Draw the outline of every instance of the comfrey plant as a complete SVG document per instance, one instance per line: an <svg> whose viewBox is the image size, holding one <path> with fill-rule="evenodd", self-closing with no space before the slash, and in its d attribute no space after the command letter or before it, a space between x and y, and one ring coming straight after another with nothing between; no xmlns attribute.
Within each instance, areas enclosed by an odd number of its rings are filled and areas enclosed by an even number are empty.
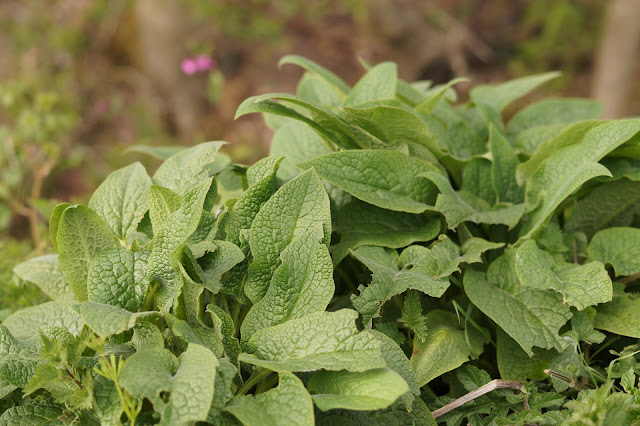
<svg viewBox="0 0 640 426"><path fill-rule="evenodd" d="M549 73L471 89L469 103L456 105L453 85L410 84L397 78L394 63L374 65L353 88L319 65L295 55L282 60L305 68L297 95L271 94L248 99L239 107L238 116L259 111L275 130L270 156L249 167L234 164L217 152L223 143L210 142L169 155L165 150L150 148L146 151L166 159L151 177L139 162L111 173L85 206L62 204L56 208L49 223L55 254L32 259L15 267L16 275L38 285L53 301L15 312L1 324L0 369L4 412L0 424L104 424L324 425L545 424L630 424L640 420L640 400L637 385L640 300L634 296L640 271L640 229L635 227L640 204L640 120L597 121L601 105L582 99L545 99L519 110L505 125L502 112L524 94L557 76Z"/></svg>

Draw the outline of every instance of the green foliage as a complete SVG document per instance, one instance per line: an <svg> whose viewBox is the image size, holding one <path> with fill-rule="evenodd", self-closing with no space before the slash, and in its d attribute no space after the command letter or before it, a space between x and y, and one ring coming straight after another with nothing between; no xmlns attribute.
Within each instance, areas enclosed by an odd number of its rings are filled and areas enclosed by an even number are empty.
<svg viewBox="0 0 640 426"><path fill-rule="evenodd" d="M353 88L327 70L304 58L289 56L282 61L306 69L298 95L264 95L246 100L237 114L260 112L280 115L270 156L249 167L233 165L219 155L220 141L177 151L145 150L165 160L152 177L137 163L113 172L96 191L88 206L61 204L51 214L50 229L56 254L37 257L15 267L16 275L53 300L23 309L14 303L0 327L0 390L4 403L0 423L14 420L90 424L359 424L592 424L629 424L640 420L637 384L640 321L636 281L638 272L633 184L640 170L629 146L638 143L640 120L592 121L600 110L589 101L539 101L503 122L501 110L557 74L551 73L473 89L469 103L455 106L447 94L455 82L429 90L398 80L394 63L374 65ZM444 406L462 396L494 386L498 388L452 410ZM625 217L614 217L605 194L611 188ZM523 143L524 132L544 129Z"/></svg>

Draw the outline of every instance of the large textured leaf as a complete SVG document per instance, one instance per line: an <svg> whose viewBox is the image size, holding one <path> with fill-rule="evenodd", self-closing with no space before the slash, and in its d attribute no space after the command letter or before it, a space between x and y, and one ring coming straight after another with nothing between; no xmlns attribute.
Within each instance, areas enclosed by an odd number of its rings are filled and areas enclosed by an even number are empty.
<svg viewBox="0 0 640 426"><path fill-rule="evenodd" d="M249 268L248 280L245 285L245 293L254 303L258 301L265 295L274 272L280 262L279 257L283 250L297 237L313 229L320 224L323 230L323 243L328 244L331 231L330 209L328 196L320 180L314 171L310 170L298 176L280 188L264 205L253 221L251 226L250 239L251 251L255 259Z"/></svg>
<svg viewBox="0 0 640 426"><path fill-rule="evenodd" d="M587 253L590 258L613 266L616 276L626 276L635 274L640 272L640 229L625 227L615 227L602 230L594 235L588 246Z"/></svg>
<svg viewBox="0 0 640 426"><path fill-rule="evenodd" d="M499 110L503 110L511 103L546 82L560 76L560 72L550 72L536 75L518 78L496 85L483 85L477 86L470 91L472 101L493 106Z"/></svg>
<svg viewBox="0 0 640 426"><path fill-rule="evenodd" d="M284 249L280 256L281 263L275 272L265 296L250 309L242 323L241 332L243 341L248 340L258 330L280 324L292 319L299 318L312 313L324 311L329 303L334 293L333 272L332 263L326 245L321 242L323 235L322 227L318 225L296 239Z"/></svg>
<svg viewBox="0 0 640 426"><path fill-rule="evenodd" d="M224 274L238 264L243 261L244 255L241 249L234 244L227 241L213 240L215 241L205 241L192 245L188 246L191 252L196 259L199 267L199 273L205 287L215 294L221 290L222 285L221 281Z"/></svg>
<svg viewBox="0 0 640 426"><path fill-rule="evenodd" d="M483 273L469 270L464 277L464 288L467 295L473 304L494 321L508 334L531 356L533 355L532 347L564 349L566 343L558 334L559 329L570 319L571 313L568 305L563 304L561 296L556 293L523 287L518 288L513 295L488 282Z"/></svg>
<svg viewBox="0 0 640 426"><path fill-rule="evenodd" d="M67 207L61 215L57 230L57 244L60 266L68 283L73 291L78 301L87 301L87 274L90 262L97 253L105 249L117 247L116 239L103 221L93 210L81 205Z"/></svg>
<svg viewBox="0 0 640 426"><path fill-rule="evenodd" d="M541 380L546 378L544 370L549 368L551 360L559 354L554 350L542 350L537 347L532 357L523 350L521 346L506 333L499 328L496 331L497 337L496 358L498 369L503 380L519 380L536 379Z"/></svg>
<svg viewBox="0 0 640 426"><path fill-rule="evenodd" d="M594 321L594 327L598 329L603 330L620 335L636 338L640 338L640 318L638 314L640 311L640 299L628 294L624 293L622 288L618 288L611 302L597 307L597 312Z"/></svg>
<svg viewBox="0 0 640 426"><path fill-rule="evenodd" d="M99 335L105 337L121 333L134 327L138 321L147 318L158 316L160 312L140 312L132 313L123 308L106 304L91 302L84 302L79 306L78 311L88 326Z"/></svg>
<svg viewBox="0 0 640 426"><path fill-rule="evenodd" d="M234 204L228 216L225 226L227 233L227 239L235 244L239 244L239 234L242 229L250 229L252 223L255 217L263 205L276 191L276 173L282 158L266 157L248 169L247 175L252 176L256 171L268 167L268 171L259 180L250 183L249 187L238 199Z"/></svg>
<svg viewBox="0 0 640 426"><path fill-rule="evenodd" d="M590 162L570 165L566 163L566 167L571 167L571 169L565 169L560 172L562 175L555 181L545 188L542 203L534 210L531 213L528 220L523 227L521 231L521 238L526 239L531 237L542 227L546 224L549 218L557 207L572 193L588 180L598 176L611 176L610 172L603 166L598 163ZM527 185L527 197L529 197L529 189L536 187ZM533 190L536 197L541 193Z"/></svg>
<svg viewBox="0 0 640 426"><path fill-rule="evenodd" d="M58 419L63 413L63 407L51 404L32 404L26 405L15 406L8 409L0 416L0 426L13 426L18 425L23 426L48 426L63 425L64 423Z"/></svg>
<svg viewBox="0 0 640 426"><path fill-rule="evenodd" d="M440 231L441 223L439 219L422 215L402 213L384 209L353 199L343 206L335 213L334 232L337 240L333 240L330 249L334 264L338 264L352 250L364 245L370 245L394 248L400 248L419 241L428 241L436 237Z"/></svg>
<svg viewBox="0 0 640 426"><path fill-rule="evenodd" d="M180 195L183 195L194 186L202 183L202 181L209 179L209 174L206 166L214 162L217 153L220 148L226 142L208 142L200 144L188 149L183 150L171 156L158 168L153 177L153 183L160 186L167 188Z"/></svg>
<svg viewBox="0 0 640 426"><path fill-rule="evenodd" d="M386 335L376 330L369 330L366 332L373 334L376 338L382 342L381 353L386 363L388 368L390 368L400 375L408 385L409 389L400 399L409 407L414 402L414 395L420 395L420 389L415 372L406 355L400 346L392 339Z"/></svg>
<svg viewBox="0 0 640 426"><path fill-rule="evenodd" d="M335 409L344 409L365 411L383 409L388 407L409 390L408 385L398 373L388 368L374 369L363 372L335 371L319 371L312 376L307 385L316 406L323 411Z"/></svg>
<svg viewBox="0 0 640 426"><path fill-rule="evenodd" d="M158 234L166 222L173 213L180 208L181 202L181 197L170 189L155 185L150 186L150 192L149 205L150 203L149 215L152 226L153 232Z"/></svg>
<svg viewBox="0 0 640 426"><path fill-rule="evenodd" d="M357 108L343 108L343 115L350 121L366 129L387 145L391 145L399 143L412 143L427 148L434 158L439 158L443 156L443 147L439 146L433 134L424 120L414 111L398 105L388 105L376 103L372 105L368 104Z"/></svg>
<svg viewBox="0 0 640 426"><path fill-rule="evenodd" d="M337 91L343 95L345 95L350 91L350 87L339 77L313 61L297 55L286 55L280 59L277 66L281 66L285 64L294 64L303 68L307 71L321 78L333 86Z"/></svg>
<svg viewBox="0 0 640 426"><path fill-rule="evenodd" d="M165 349L149 349L138 352L127 359L121 371L120 382L131 394L148 398L153 404L155 409L161 416L161 425L177 425L206 420L213 399L216 368L219 363L211 351L199 345L189 344L186 350L177 358L169 351ZM163 399L165 392L167 400Z"/></svg>
<svg viewBox="0 0 640 426"><path fill-rule="evenodd" d="M588 195L579 201L565 225L565 230L572 232L580 231L591 237L597 232L604 228L631 225L640 205L640 182L633 181L626 179L621 179L616 181L602 184L597 187Z"/></svg>
<svg viewBox="0 0 640 426"><path fill-rule="evenodd" d="M418 426L437 426L436 421L426 405L420 398L416 398L412 406L408 409L404 407L401 403L397 403L391 407L384 410L370 411L366 412L346 410L334 410L318 415L316 425L321 426L347 425L350 426L380 426L395 425Z"/></svg>
<svg viewBox="0 0 640 426"><path fill-rule="evenodd" d="M493 125L490 129L489 147L493 160L491 164L491 180L496 193L498 201L517 203L522 203L524 199L524 190L518 186L515 178L515 174L519 161L515 152L509 143L497 129Z"/></svg>
<svg viewBox="0 0 640 426"><path fill-rule="evenodd" d="M422 387L435 378L458 367L470 359L482 353L485 340L481 334L474 329L468 329L469 345L465 336L465 331L460 329L457 325L457 320L454 314L443 311L435 310L426 315L425 321L428 332L428 337L424 341L416 337L413 342L413 350L410 361L417 378L418 386Z"/></svg>
<svg viewBox="0 0 640 426"><path fill-rule="evenodd" d="M109 228L120 240L125 241L128 236L136 230L138 224L145 214L149 206L149 191L151 184L151 180L142 164L137 162L131 165L118 170L110 174L96 190L89 201L89 207L99 215Z"/></svg>
<svg viewBox="0 0 640 426"><path fill-rule="evenodd" d="M372 335L358 331L354 323L358 315L354 310L343 309L335 312L319 312L275 326L263 329L254 334L246 346L255 354L241 354L238 360L278 371L296 372L322 369L331 370L365 371L374 368L383 368L385 364L380 352L381 342Z"/></svg>
<svg viewBox="0 0 640 426"><path fill-rule="evenodd" d="M170 216L162 228L157 234L154 239L153 249L149 257L147 269L147 276L150 282L159 281L161 285L158 291L158 304L166 310L174 304L180 289L180 279L178 273L171 263L172 257L177 253L197 227L203 210L203 205L212 180L208 179L187 191L183 198L181 207Z"/></svg>
<svg viewBox="0 0 640 426"><path fill-rule="evenodd" d="M552 255L545 251L539 249L534 240L528 240L517 249L516 256L516 270L520 281L523 285L543 290L549 289L561 293L565 302L579 310L583 310L588 306L611 301L612 293L612 283L602 263L596 261L581 265L562 263L556 264Z"/></svg>
<svg viewBox="0 0 640 426"><path fill-rule="evenodd" d="M429 182L418 178L419 174L428 172L440 173L438 169L431 164L397 151L375 150L352 150L328 154L298 165L306 169L313 167L319 176L361 200L382 208L411 213L421 213L428 209L435 199L436 193L435 187Z"/></svg>
<svg viewBox="0 0 640 426"><path fill-rule="evenodd" d="M30 259L17 265L14 270L17 276L26 281L34 283L48 295L52 299L58 301L76 301L76 298L71 288L67 283L60 267L58 259L58 255L45 255Z"/></svg>
<svg viewBox="0 0 640 426"><path fill-rule="evenodd" d="M14 337L21 340L30 338L38 335L40 328L48 326L55 326L63 328L69 331L72 335L77 335L81 332L84 325L83 319L75 312L70 308L71 304L64 302L47 302L42 304L17 311L5 319L2 324L9 330Z"/></svg>
<svg viewBox="0 0 640 426"><path fill-rule="evenodd" d="M147 262L149 255L148 251L131 252L122 247L103 250L94 257L89 266L87 288L89 301L117 306L133 312L138 311L145 297L149 281L146 276Z"/></svg>
<svg viewBox="0 0 640 426"><path fill-rule="evenodd" d="M297 164L331 152L331 150L318 134L306 124L299 122L289 122L278 129L272 138L269 151L270 155L278 157L284 156L285 157L278 170L278 176L287 179L297 176L302 170L295 165Z"/></svg>
<svg viewBox="0 0 640 426"><path fill-rule="evenodd" d="M27 386L37 371L38 365L43 362L40 358L38 346L31 341L21 341L16 339L4 325L0 325L0 377L4 384L23 388Z"/></svg>
<svg viewBox="0 0 640 426"><path fill-rule="evenodd" d="M498 224L503 224L511 228L518 224L524 212L524 205L520 204L503 204L492 207L484 200L466 191L454 191L448 179L437 173L429 172L420 176L429 180L435 184L440 192L437 197L435 206L435 210L441 212L445 217L447 221L449 229L455 229L461 222L470 221L475 223Z"/></svg>
<svg viewBox="0 0 640 426"><path fill-rule="evenodd" d="M516 113L511 119L508 124L508 133L516 135L528 129L543 126L549 126L564 123L572 123L585 120L597 119L602 112L604 106L599 102L586 99L567 99L548 99L536 102L524 108Z"/></svg>
<svg viewBox="0 0 640 426"><path fill-rule="evenodd" d="M262 394L251 396L243 396L232 398L223 409L235 416L244 426L278 426L286 424L305 426L314 426L313 402L302 381L290 373L281 373L279 378L280 382L277 387Z"/></svg>
<svg viewBox="0 0 640 426"><path fill-rule="evenodd" d="M400 258L395 250L372 246L364 246L351 253L371 270L373 274L372 282L367 286L359 286L359 295L352 294L351 298L353 305L363 316L363 322L370 327L372 318L378 317L383 304L394 296L402 293L408 289L417 289L433 297L440 297L449 286L447 277L440 277L438 260L433 252L425 247L417 246L412 246L404 250Z"/></svg>
<svg viewBox="0 0 640 426"><path fill-rule="evenodd" d="M348 95L343 106L352 106L361 104L372 101L395 98L397 77L397 67L395 63L385 62L375 66L367 71L367 72L355 85Z"/></svg>
<svg viewBox="0 0 640 426"><path fill-rule="evenodd" d="M535 155L517 168L516 177L521 184L525 182L528 201L530 205L536 205L538 194L543 191L550 192L550 188L560 180L565 180L584 164L599 161L607 154L627 141L640 131L640 119L629 119L605 122L584 122L575 124L560 135L554 140L540 146Z"/></svg>

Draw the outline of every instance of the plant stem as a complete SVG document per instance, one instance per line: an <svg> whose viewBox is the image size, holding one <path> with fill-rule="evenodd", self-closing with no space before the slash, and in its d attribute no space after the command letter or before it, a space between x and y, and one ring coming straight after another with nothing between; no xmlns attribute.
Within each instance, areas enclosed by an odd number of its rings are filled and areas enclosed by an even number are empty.
<svg viewBox="0 0 640 426"><path fill-rule="evenodd" d="M544 372L551 377L555 378L562 381L566 383L570 386L575 388L579 390L585 390L588 388L581 383L573 378L570 378L554 371L545 368Z"/></svg>
<svg viewBox="0 0 640 426"><path fill-rule="evenodd" d="M496 379L478 388L442 407L432 412L434 418L437 418L448 413L473 400L485 394L497 389L511 389L520 391L525 382L519 381L513 381Z"/></svg>
<svg viewBox="0 0 640 426"><path fill-rule="evenodd" d="M259 367L253 372L253 373L249 379L244 384L237 393L238 396L244 395L256 384L261 380L270 374L273 371Z"/></svg>
<svg viewBox="0 0 640 426"><path fill-rule="evenodd" d="M276 374L275 374L267 380L264 380L258 384L257 388L255 393L258 394L262 393L270 389L278 382L279 378L280 377Z"/></svg>
<svg viewBox="0 0 640 426"><path fill-rule="evenodd" d="M640 279L640 273L636 273L625 277L618 280L616 281L623 284L626 284L634 281L638 279Z"/></svg>

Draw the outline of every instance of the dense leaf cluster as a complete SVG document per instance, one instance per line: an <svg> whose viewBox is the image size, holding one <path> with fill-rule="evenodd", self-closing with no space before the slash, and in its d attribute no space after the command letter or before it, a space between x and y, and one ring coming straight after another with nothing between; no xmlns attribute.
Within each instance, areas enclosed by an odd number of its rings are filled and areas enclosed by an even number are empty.
<svg viewBox="0 0 640 426"><path fill-rule="evenodd" d="M238 115L260 111L275 130L270 155L250 167L231 164L216 141L179 151L137 148L166 159L151 177L139 162L112 173L96 191L87 206L62 204L56 208L49 223L55 254L32 259L15 267L17 276L38 286L53 300L12 314L0 325L0 393L5 403L0 424L97 424L334 425L408 425L459 424L627 424L640 419L640 392L636 386L640 301L633 293L640 270L640 230L635 228L640 200L640 120L596 121L601 106L585 99L540 100L514 113L506 125L503 111L534 88L557 76L550 73L472 89L468 103L457 105L452 83L437 87L399 80L393 63L374 65L353 88L313 62L291 55L282 60L305 68L296 95L273 94L250 98L239 107ZM454 410L442 406L491 382L492 378L519 382L519 392L503 388L481 396Z"/></svg>

